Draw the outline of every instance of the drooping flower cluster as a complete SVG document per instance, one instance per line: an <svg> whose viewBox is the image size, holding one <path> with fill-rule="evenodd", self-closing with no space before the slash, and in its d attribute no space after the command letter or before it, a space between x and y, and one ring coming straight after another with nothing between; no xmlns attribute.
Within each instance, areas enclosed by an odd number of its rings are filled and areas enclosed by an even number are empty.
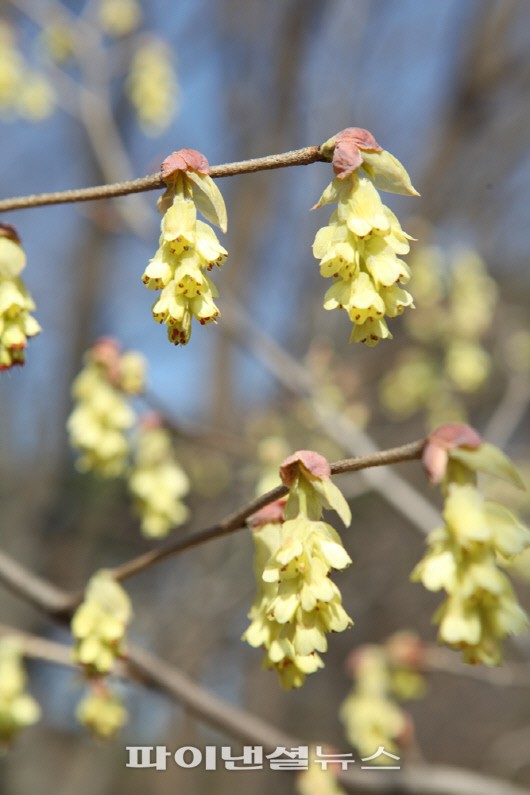
<svg viewBox="0 0 530 795"><path fill-rule="evenodd" d="M309 761L308 768L296 776L296 789L299 795L344 795L344 791L338 782L334 768L339 766L328 759L325 764L322 764L322 759L317 756L317 752L324 753L328 755L333 755L333 749L319 746L318 748L311 747L309 753Z"/></svg>
<svg viewBox="0 0 530 795"><path fill-rule="evenodd" d="M9 743L20 730L38 721L40 717L40 707L33 697L26 692L26 683L27 679L22 662L22 653L16 638L6 637L0 640L0 743Z"/></svg>
<svg viewBox="0 0 530 795"><path fill-rule="evenodd" d="M176 460L170 434L163 426L156 415L149 415L142 423L138 431L134 456L128 479L129 490L133 496L136 509L141 518L141 528L144 535L150 537L161 537L167 535L170 529L183 523L190 513L181 498L189 491L189 480Z"/></svg>
<svg viewBox="0 0 530 795"><path fill-rule="evenodd" d="M74 661L85 667L88 674L93 675L108 674L112 669L117 658L124 657L124 640L127 627L132 617L132 611L130 601L125 591L113 578L109 572L103 570L96 573L89 581L83 602L76 611L71 621L71 630L75 640L73 655Z"/></svg>
<svg viewBox="0 0 530 795"><path fill-rule="evenodd" d="M242 637L253 647L265 647L264 666L277 671L282 685L287 689L301 686L306 676L324 666L319 654L327 650L326 633L343 631L353 623L343 608L340 590L329 577L331 569L344 569L352 562L337 532L321 519L323 508L335 510L347 526L351 520L350 510L340 491L331 481L329 465L323 457L310 451L300 451L284 461L280 470L282 480L289 488L289 496L285 505L283 500L266 508L255 517L254 537L256 548L254 567L258 588L249 616L252 622Z"/></svg>
<svg viewBox="0 0 530 795"><path fill-rule="evenodd" d="M411 260L412 277L411 286L418 304L417 310L406 315L404 322L409 338L406 348L399 354L393 367L387 371L380 384L380 398L385 409L393 416L407 417L423 409L426 413L429 428L435 427L442 421L461 421L466 419L465 398L485 386L492 370L491 356L483 342L485 335L494 328L497 285L489 275L485 264L476 252L470 249L459 248L444 252L436 246L429 245L416 249Z"/></svg>
<svg viewBox="0 0 530 795"><path fill-rule="evenodd" d="M76 711L76 716L79 722L88 729L97 737L104 740L110 739L116 735L128 720L128 713L119 696L110 690L104 682L98 679L93 682L89 691L78 704Z"/></svg>
<svg viewBox="0 0 530 795"><path fill-rule="evenodd" d="M382 203L376 188L397 193L417 195L403 166L388 152L383 151L369 132L356 128L349 128L333 138L322 147L323 152L333 153L333 163L336 177L326 189L315 207L337 202L337 209L332 213L329 224L318 231L313 246L314 257L321 260L320 271L322 276L333 279L333 284L325 294L324 309L344 309L354 325L350 340L373 346L380 340L392 337L385 319L395 317L412 304L412 296L401 287L410 277L409 267L399 257L409 252L409 237L402 229L394 213Z"/></svg>
<svg viewBox="0 0 530 795"><path fill-rule="evenodd" d="M138 0L99 0L98 13L98 21L103 31L113 37L119 37L128 35L137 29L141 21L142 12Z"/></svg>
<svg viewBox="0 0 530 795"><path fill-rule="evenodd" d="M26 263L26 258L15 229L8 224L0 224L0 371L25 363L25 349L27 345L27 338L34 336L40 332L40 325L30 313L35 309L35 305L20 275Z"/></svg>
<svg viewBox="0 0 530 795"><path fill-rule="evenodd" d="M426 688L418 669L421 659L421 645L417 638L409 633L397 633L384 645L366 645L355 651L350 657L349 667L354 677L354 687L341 706L340 714L348 741L363 754L373 754L374 750L381 746L394 755L411 740L413 729L411 717L398 704L396 699L403 700L420 697ZM385 763L384 756L373 759L377 763Z"/></svg>
<svg viewBox="0 0 530 795"><path fill-rule="evenodd" d="M477 472L481 471L509 480L517 486L522 486L518 473L508 459L496 448L483 442L469 426L455 424L443 426L431 434L422 459L433 482L441 482L445 494L444 525L431 533L428 539L428 552L413 571L412 579L421 581L426 588L432 591L445 590L447 597L433 618L439 626L439 639L462 651L464 662L497 665L503 660L501 642L507 635L520 633L530 625L528 617L518 602L510 581L499 565L509 565L510 560L530 546L530 531L505 507L495 502L485 500L477 488Z"/></svg>
<svg viewBox="0 0 530 795"><path fill-rule="evenodd" d="M26 61L16 44L13 31L7 23L0 21L0 117L9 119L21 116L31 121L37 122L49 116L53 109L54 103L53 89L42 73L31 67Z"/></svg>
<svg viewBox="0 0 530 795"><path fill-rule="evenodd" d="M179 99L179 85L173 65L173 56L163 41L156 37L151 36L141 42L133 55L127 79L127 93L142 131L148 135L159 135L168 127L178 111Z"/></svg>
<svg viewBox="0 0 530 795"><path fill-rule="evenodd" d="M105 477L114 477L123 473L127 465L129 444L126 433L134 424L135 414L128 402L128 396L140 393L144 387L145 363L141 355L131 352L122 354L116 341L106 338L95 343L85 356L85 366L73 382L72 389L75 405L67 423L71 446L81 453L75 465L82 471L93 471Z"/></svg>
<svg viewBox="0 0 530 795"><path fill-rule="evenodd" d="M215 266L220 267L227 257L227 252L220 244L212 228L197 218L197 209L206 218L226 232L226 211L223 199L216 185L208 175L208 163L201 154L192 150L180 150L167 158L162 167L162 172L167 188L158 205L163 216L161 227L160 247L144 272L143 281L149 289L162 291L152 310L154 319L168 326L168 339L175 344L187 344L190 338L193 316L202 325L216 321L220 313L213 300L218 294L215 286L207 274Z"/></svg>
<svg viewBox="0 0 530 795"><path fill-rule="evenodd" d="M40 45L48 57L59 64L64 64L74 57L76 48L75 33L64 19L59 15L56 17L51 15L49 21L45 28L41 31L40 38Z"/></svg>

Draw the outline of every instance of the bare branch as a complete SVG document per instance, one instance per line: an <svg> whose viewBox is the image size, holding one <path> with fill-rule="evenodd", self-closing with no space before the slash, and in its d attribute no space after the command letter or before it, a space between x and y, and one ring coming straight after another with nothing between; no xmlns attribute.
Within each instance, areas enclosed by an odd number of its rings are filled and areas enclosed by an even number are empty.
<svg viewBox="0 0 530 795"><path fill-rule="evenodd" d="M502 667L489 667L463 664L458 654L448 649L433 647L425 648L423 661L427 671L435 673L441 673L470 678L497 686L530 687L530 666L525 663L503 663Z"/></svg>
<svg viewBox="0 0 530 795"><path fill-rule="evenodd" d="M500 447L505 447L524 418L530 403L530 382L527 374L515 373L509 378L505 392L490 418L484 431L484 436L492 443Z"/></svg>
<svg viewBox="0 0 530 795"><path fill-rule="evenodd" d="M378 447L368 434L353 424L349 419L338 414L336 408L321 398L308 369L256 326L244 310L231 299L228 308L226 299L222 328L227 329L235 338L237 343L244 347L264 365L287 390L308 402L309 407L324 431L343 449L355 456L371 456L377 453ZM369 469L362 474L367 484L424 534L439 524L440 520L438 511L419 491L394 472Z"/></svg>
<svg viewBox="0 0 530 795"><path fill-rule="evenodd" d="M165 184L159 172L141 178L87 188L31 195L0 200L0 212L46 205L88 201L99 199L104 199L163 188ZM319 161L325 162L327 158L320 154L320 146L312 146L284 153L219 165L211 167L209 173L211 177L217 178L293 166L306 165Z"/></svg>
<svg viewBox="0 0 530 795"><path fill-rule="evenodd" d="M222 700L175 668L149 652L136 646L127 646L127 660L117 666L116 673L166 693L185 707L200 720L245 743L260 745L269 751L281 746L294 747L322 741L320 737L308 740L291 736L261 719ZM408 766L398 771L370 771L350 770L339 774L340 783L349 791L392 793L406 795L504 795L529 795L527 790L507 782L467 770L448 766ZM72 664L66 657L67 649L63 645L0 626L0 634L16 634L21 638L26 654L63 665ZM49 590L58 593L65 600L69 595L48 583L44 583ZM23 570L25 586L34 578L30 571ZM39 606L46 612L53 614L43 602Z"/></svg>
<svg viewBox="0 0 530 795"><path fill-rule="evenodd" d="M42 579L18 563L0 549L0 581L11 591L21 597L27 602L51 615L58 616L67 612L72 601L71 595Z"/></svg>
<svg viewBox="0 0 530 795"><path fill-rule="evenodd" d="M11 637L15 637L20 646L24 656L38 659L67 667L78 669L78 666L72 661L71 648L64 644L55 642L41 637L24 632L16 628L0 624L0 638Z"/></svg>
<svg viewBox="0 0 530 795"><path fill-rule="evenodd" d="M175 668L144 649L128 647L128 666L132 676L139 676L142 683L163 691L182 704L199 719L217 728L243 743L260 745L269 751L281 746L294 747L307 744L309 740L291 736L261 719L222 700ZM400 771L350 770L338 774L339 781L350 792L373 792L418 795L511 795L528 795L528 791L504 781L463 769L447 766L415 766L407 765ZM321 742L321 737L312 737L311 742Z"/></svg>
<svg viewBox="0 0 530 795"><path fill-rule="evenodd" d="M285 495L288 490L284 485L278 487L259 497L218 523L189 537L166 544L141 555L111 570L116 580L120 581L140 572L166 558L177 555L184 551L213 539L222 537L245 527L247 519L263 507ZM370 467L376 467L420 458L426 440L419 440L399 447L374 453L370 455L342 460L331 464L331 471L333 475L349 472L360 471Z"/></svg>
<svg viewBox="0 0 530 795"><path fill-rule="evenodd" d="M110 570L116 580L121 581L149 568L164 559L178 555L186 550L244 528L248 518L267 505L285 495L288 490L282 485L260 496L219 522L187 537L166 543ZM7 587L33 604L58 617L65 617L72 612L83 599L83 592L67 594L30 573L4 553L0 552L0 579ZM370 455L341 460L330 465L332 474L360 471L370 467L377 467L420 458L425 443L423 439L384 451L378 451Z"/></svg>

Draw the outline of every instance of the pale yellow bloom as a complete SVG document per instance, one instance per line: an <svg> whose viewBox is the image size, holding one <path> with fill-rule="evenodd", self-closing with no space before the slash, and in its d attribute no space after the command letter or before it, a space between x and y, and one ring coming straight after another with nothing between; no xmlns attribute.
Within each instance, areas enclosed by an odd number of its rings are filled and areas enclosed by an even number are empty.
<svg viewBox="0 0 530 795"><path fill-rule="evenodd" d="M434 531L428 538L429 550L413 571L412 578L420 581L431 591L445 590L448 596L436 613L435 620L439 625L439 639L463 651L463 659L468 662L498 665L502 658L501 640L508 634L519 634L529 625L528 617L519 604L508 578L498 567L498 559L508 559L518 554L530 545L530 531L502 506L485 500L472 483L449 483L444 512L445 526Z"/></svg>
<svg viewBox="0 0 530 795"><path fill-rule="evenodd" d="M306 676L324 666L320 654L328 650L327 633L344 631L353 623L343 607L339 589L329 577L331 569L342 570L352 563L338 534L329 524L320 520L324 507L336 510L347 524L351 519L349 508L341 493L328 477L318 477L301 465L290 473L291 481L289 498L285 507L286 521L270 522L253 532L256 547L254 569L258 587L256 597L249 614L251 623L242 638L252 646L265 648L264 666L277 670L282 686L287 689L302 686ZM326 461L315 454L311 454L321 463Z"/></svg>
<svg viewBox="0 0 530 795"><path fill-rule="evenodd" d="M216 321L221 314L214 301L218 294L216 287L207 274L214 266L221 267L227 256L227 252L220 244L212 228L197 218L197 206L206 217L226 229L226 212L221 194L210 177L191 171L180 171L168 184L168 188L159 202L159 208L163 214L159 248L145 270L142 279L148 289L162 290L152 309L154 319L168 327L168 339L175 344L187 344L191 334L193 316L203 325Z"/></svg>
<svg viewBox="0 0 530 795"><path fill-rule="evenodd" d="M149 135L159 135L168 127L178 111L179 101L179 87L174 67L172 54L161 39L151 37L143 42L134 53L127 79L127 90L128 96L137 116L138 122L143 132Z"/></svg>
<svg viewBox="0 0 530 795"><path fill-rule="evenodd" d="M408 306L412 306L412 296L397 285L406 283L410 277L409 267L398 257L409 251L409 236L404 233L396 217L382 202L370 178L355 171L343 180L336 178L326 190L318 205L337 200L337 210L332 213L329 225L319 230L314 241L313 254L321 260L320 271L325 278L334 278L334 283L325 294L324 308L329 310L338 308L346 311L354 326L350 341L359 342L372 346L382 339L392 338L384 317L396 317Z"/></svg>
<svg viewBox="0 0 530 795"><path fill-rule="evenodd" d="M99 22L103 30L111 36L118 37L125 36L137 29L141 21L141 6L137 0L100 0L98 10Z"/></svg>
<svg viewBox="0 0 530 795"><path fill-rule="evenodd" d="M339 714L349 743L357 749L362 756L372 755L377 748L382 745L389 753L399 754L400 740L405 735L408 725L408 717L391 696L391 671L384 649L376 646L364 646L356 653L355 678L354 686L341 706ZM384 757L379 757L380 763L385 764Z"/></svg>
<svg viewBox="0 0 530 795"><path fill-rule="evenodd" d="M318 758L315 748L310 748L308 769L300 773L296 779L296 789L299 795L344 795L344 791L340 786L335 775L332 764L325 765L317 763ZM324 753L328 755L332 753L331 749L325 748Z"/></svg>
<svg viewBox="0 0 530 795"><path fill-rule="evenodd" d="M76 611L71 621L71 630L76 642L73 654L74 661L88 668L89 672L100 674L108 673L113 668L115 660L124 654L124 640L127 627L132 617L132 610L129 598L124 590L112 577L109 572L99 571L90 580L85 593L85 599Z"/></svg>
<svg viewBox="0 0 530 795"><path fill-rule="evenodd" d="M22 652L16 638L6 637L0 640L0 742L10 742L20 730L38 721L41 713L39 706L32 696L26 692L27 677L23 667Z"/></svg>
<svg viewBox="0 0 530 795"><path fill-rule="evenodd" d="M185 522L190 513L181 500L189 490L188 479L176 460L169 432L163 427L146 425L139 430L135 453L128 479L128 487L134 499L135 507L141 518L142 533L148 537L163 537L173 528Z"/></svg>
<svg viewBox="0 0 530 795"><path fill-rule="evenodd" d="M0 115L9 118L18 114L32 121L39 121L49 116L54 109L54 93L50 84L44 75L30 67L16 45L14 34L7 23L0 21Z"/></svg>
<svg viewBox="0 0 530 795"><path fill-rule="evenodd" d="M93 471L105 477L115 477L124 473L127 466L130 444L127 434L134 424L136 415L129 403L128 396L140 393L144 388L146 367L144 358L134 352L120 353L118 346L112 341L99 341L85 356L85 365L74 381L72 387L74 407L67 421L70 445L80 453L75 464L81 472Z"/></svg>
<svg viewBox="0 0 530 795"><path fill-rule="evenodd" d="M105 740L113 738L127 721L128 713L118 696L110 691L105 685L100 683L93 687L77 706L76 715L79 722L90 730L97 737Z"/></svg>
<svg viewBox="0 0 530 795"><path fill-rule="evenodd" d="M26 260L24 252L14 230L10 227L0 225L0 370L8 369L14 366L25 364L25 352L28 338L37 335L42 328L30 313L35 310L35 304L28 291L20 275L25 266Z"/></svg>

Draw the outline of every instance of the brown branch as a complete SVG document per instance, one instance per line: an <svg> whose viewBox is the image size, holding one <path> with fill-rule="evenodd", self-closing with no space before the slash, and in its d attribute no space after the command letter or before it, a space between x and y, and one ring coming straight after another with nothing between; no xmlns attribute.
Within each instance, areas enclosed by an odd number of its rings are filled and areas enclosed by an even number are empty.
<svg viewBox="0 0 530 795"><path fill-rule="evenodd" d="M19 646L24 656L37 659L71 668L78 669L78 666L73 662L71 650L69 646L34 635L22 631L16 628L6 625L0 624L0 638L12 637L16 639Z"/></svg>
<svg viewBox="0 0 530 795"><path fill-rule="evenodd" d="M68 612L72 603L72 596L31 572L0 550L0 580L7 588L27 602L51 615L60 616Z"/></svg>
<svg viewBox="0 0 530 795"><path fill-rule="evenodd" d="M429 673L439 673L473 679L496 686L511 687L530 687L530 666L526 663L505 662L501 667L490 668L483 666L470 665L462 663L458 653L445 648L433 646L424 649L423 664Z"/></svg>
<svg viewBox="0 0 530 795"><path fill-rule="evenodd" d="M110 570L117 581L122 581L149 568L166 558L175 556L189 549L244 528L248 518L267 505L285 495L288 491L285 486L281 485L260 496L214 525L176 541L171 541L138 556ZM33 604L60 618L67 618L83 599L84 591L68 594L41 580L0 552L0 579L7 587ZM397 447L363 456L341 460L331 464L331 471L333 475L362 470L420 458L425 443L423 439Z"/></svg>
<svg viewBox="0 0 530 795"><path fill-rule="evenodd" d="M290 392L305 401L320 426L330 438L348 453L354 456L374 455L378 450L377 445L370 436L337 410L333 404L321 397L310 371L300 361L290 354L254 323L251 317L232 299L224 300L225 310L220 330L227 330L235 339L238 344L245 348ZM423 533L427 533L440 522L439 513L429 501L413 486L392 470L369 470L362 474L367 484Z"/></svg>
<svg viewBox="0 0 530 795"><path fill-rule="evenodd" d="M0 200L0 212L5 212L39 206L88 201L115 197L157 189L162 189L165 185L160 172L140 178L106 185L10 198ZM321 154L319 146L311 146L298 150L242 161L212 166L209 171L210 177L217 178L293 166L306 165L319 161L325 162L329 159Z"/></svg>
<svg viewBox="0 0 530 795"><path fill-rule="evenodd" d="M252 501L234 513L212 526L185 538L162 545L110 570L117 581L121 581L140 572L166 558L177 555L184 551L213 539L222 537L245 527L247 519L267 505L285 495L288 491L285 486L279 486ZM365 456L341 460L331 464L331 471L333 475L363 470L367 468L387 465L420 458L426 440L419 440L405 445Z"/></svg>
<svg viewBox="0 0 530 795"><path fill-rule="evenodd" d="M145 649L129 645L127 659L118 665L115 672L117 676L135 681L147 687L164 693L183 706L196 718L241 743L261 746L268 752L280 747L292 748L307 745L311 742L321 743L321 738L300 738L289 734L260 718L221 699L176 668ZM351 769L337 774L341 784L348 792L401 793L405 795L522 795L529 795L527 790L500 779L452 766L411 765L405 764L402 770L394 771L364 771ZM65 666L78 668L72 662L69 648L62 644L0 625L0 636L13 635L20 640L24 655Z"/></svg>
<svg viewBox="0 0 530 795"><path fill-rule="evenodd" d="M192 443L199 446L210 448L238 457L249 457L249 446L245 439L222 429L210 426L194 421L178 419L172 415L171 411L164 402L159 399L152 391L146 390L141 395L142 399L150 409L160 416L164 426L179 440Z"/></svg>
<svg viewBox="0 0 530 795"><path fill-rule="evenodd" d="M139 677L142 684L162 691L183 705L200 720L245 744L260 745L269 752L281 746L290 748L307 745L311 741L321 743L320 735L310 739L291 736L260 718L221 699L174 667L147 651L138 647L128 647L128 667L132 676ZM339 782L350 792L372 792L417 795L519 795L529 795L527 790L502 780L471 771L450 766L406 765L400 771L364 771L351 769L338 774Z"/></svg>

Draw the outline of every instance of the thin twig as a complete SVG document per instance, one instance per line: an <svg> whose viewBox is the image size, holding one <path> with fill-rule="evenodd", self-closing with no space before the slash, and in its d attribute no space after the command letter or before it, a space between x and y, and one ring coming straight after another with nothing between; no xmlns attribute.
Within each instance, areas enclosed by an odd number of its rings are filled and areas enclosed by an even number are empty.
<svg viewBox="0 0 530 795"><path fill-rule="evenodd" d="M281 485L255 499L214 525L181 539L161 545L110 570L116 581L122 581L145 570L169 557L173 557L185 551L214 539L220 538L246 527L246 520L264 507L287 493L287 488ZM0 551L0 580L15 593L24 597L33 604L44 608L53 615L64 618L68 617L83 599L83 591L67 594L32 574L28 576L24 568ZM331 464L331 471L333 475L349 472L362 471L366 468L377 467L420 458L426 440L419 440L384 451L378 451L370 455L341 460Z"/></svg>
<svg viewBox="0 0 530 795"><path fill-rule="evenodd" d="M374 455L378 450L377 445L367 433L337 411L336 407L320 397L312 376L308 369L253 323L252 319L234 300L226 301L222 327L233 335L237 343L245 348L273 374L276 379L292 393L307 401L309 407L321 427L341 448L355 456ZM438 511L418 490L393 471L368 470L362 474L368 485L423 533L428 533L441 521Z"/></svg>
<svg viewBox="0 0 530 795"><path fill-rule="evenodd" d="M500 447L505 447L508 443L528 410L530 402L530 381L527 374L515 373L510 376L505 393L490 418L484 431L484 437L493 444Z"/></svg>
<svg viewBox="0 0 530 795"><path fill-rule="evenodd" d="M493 668L482 666L475 666L462 663L457 653L447 649L435 647L429 647L424 650L423 663L428 672L448 674L473 679L497 686L524 687L530 687L530 666L526 663L503 663L502 667Z"/></svg>
<svg viewBox="0 0 530 795"><path fill-rule="evenodd" d="M57 85L57 99L59 104L81 123L88 138L103 178L110 181L132 175L131 164L113 115L108 82L108 54L102 43L100 30L81 16L76 16L60 3L52 2L31 3L24 0L9 0L12 4L44 30L51 19L60 18L68 24L77 63L81 71L81 80L76 80L50 60L49 67L53 80ZM117 210L132 231L146 233L150 226L149 207L137 196L134 202L118 204Z"/></svg>
<svg viewBox="0 0 530 795"><path fill-rule="evenodd" d="M152 391L147 390L141 394L141 398L151 410L160 416L163 424L177 439L193 443L200 446L212 448L235 456L248 457L249 451L249 446L245 439L229 432L194 421L178 419L172 415L171 411L166 404Z"/></svg>
<svg viewBox="0 0 530 795"><path fill-rule="evenodd" d="M61 616L68 612L72 601L71 594L60 589L31 572L0 550L0 580L7 588L27 602L53 616Z"/></svg>
<svg viewBox="0 0 530 795"><path fill-rule="evenodd" d="M218 523L186 538L171 542L149 551L111 570L115 579L121 581L146 569L162 560L179 554L184 551L213 539L222 537L245 527L247 519L267 505L285 495L288 491L285 486L279 486L256 499ZM333 475L364 470L365 468L382 466L420 458L426 440L419 440L402 446L384 451L378 451L371 455L341 460L331 464L331 471Z"/></svg>
<svg viewBox="0 0 530 795"><path fill-rule="evenodd" d="M187 676L178 669L150 652L137 646L128 646L127 659L118 665L115 672L120 677L127 678L151 689L161 691L183 706L197 719L242 743L262 747L267 753L280 747L293 748L307 745L311 742L322 742L320 737L300 738L289 734L260 718L223 700ZM351 792L371 792L410 795L517 795L529 795L527 790L500 779L463 769L449 766L406 765L399 771L364 771L352 769L337 774L344 789ZM24 655L65 666L78 668L72 663L70 650L67 646L0 625L0 636L12 635L19 638Z"/></svg>
<svg viewBox="0 0 530 795"><path fill-rule="evenodd" d="M72 668L78 669L78 667L73 661L71 650L69 646L34 635L22 631L16 628L6 625L0 624L0 638L13 637L17 642L24 656L33 658Z"/></svg>
<svg viewBox="0 0 530 795"><path fill-rule="evenodd" d="M39 206L96 200L109 198L163 188L165 185L160 172L139 178L111 184L92 187L9 198L0 200L0 212L5 212ZM326 161L326 157L320 154L320 146L312 146L301 149L253 159L212 166L209 172L211 177L217 178L293 166L306 165L319 161Z"/></svg>

